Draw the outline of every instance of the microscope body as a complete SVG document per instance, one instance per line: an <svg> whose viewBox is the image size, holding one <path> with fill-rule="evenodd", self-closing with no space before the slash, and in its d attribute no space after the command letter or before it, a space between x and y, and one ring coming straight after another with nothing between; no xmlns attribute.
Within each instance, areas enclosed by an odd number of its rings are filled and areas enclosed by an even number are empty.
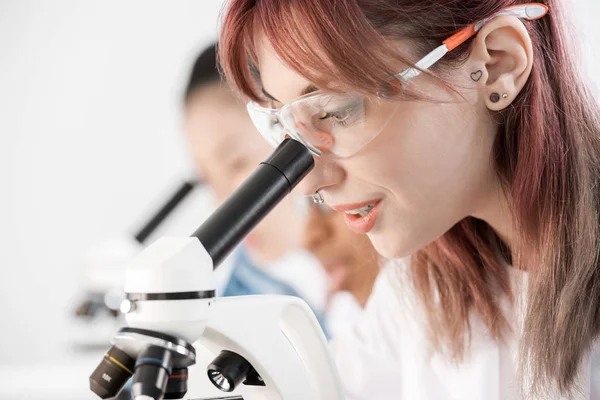
<svg viewBox="0 0 600 400"><path fill-rule="evenodd" d="M222 391L246 399L267 400L282 399L289 400L314 399L333 400L342 398L339 380L333 361L328 351L326 339L315 316L304 301L296 297L265 295L215 298L212 260L197 238L162 238L139 254L127 268L125 289L127 297L122 310L126 315L128 327L121 330L111 343L130 358L128 371L137 374L149 346L158 347L163 350L154 351L151 363L156 373L150 379L152 392L164 392L174 371L187 371L187 367L200 362L190 344L203 347L213 358L206 363L207 371L204 376L196 376L185 379L206 379ZM93 378L109 387L114 377L105 368ZM147 382L139 382L134 379L133 394L148 393ZM191 398L206 398L207 393L190 393ZM172 359L164 363L164 357Z"/></svg>
<svg viewBox="0 0 600 400"><path fill-rule="evenodd" d="M339 378L324 335L317 320L309 306L300 298L289 296L273 296L259 295L253 296L222 298L216 299L214 312L203 335L197 343L211 351L216 357L224 350L231 351L244 357L258 374L265 386L240 384L236 393L242 395L244 399L283 399L287 400L316 399L342 399Z"/></svg>
<svg viewBox="0 0 600 400"><path fill-rule="evenodd" d="M227 255L295 186L314 166L313 157L305 145L287 138L265 162L261 163L236 191L188 238L162 238L143 251L130 262L126 272L125 298L120 311L126 314L127 328L122 328L112 340L113 345L90 378L91 389L102 398L114 397L133 374L132 392L134 400L181 399L187 393L188 367L199 362L193 343L201 347L214 357L206 366L205 378L220 390L235 396L218 399L271 400L343 400L339 377L319 323L307 304L298 298L285 296L246 296L223 298L215 298L214 269ZM200 393L192 393L194 399L216 399Z"/></svg>

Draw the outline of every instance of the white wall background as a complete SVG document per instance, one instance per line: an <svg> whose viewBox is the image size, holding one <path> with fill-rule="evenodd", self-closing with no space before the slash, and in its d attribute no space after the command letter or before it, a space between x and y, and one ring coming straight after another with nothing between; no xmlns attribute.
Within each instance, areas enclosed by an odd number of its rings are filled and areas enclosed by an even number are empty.
<svg viewBox="0 0 600 400"><path fill-rule="evenodd" d="M216 37L220 0L154 1L141 0L96 2L76 0L45 1L25 0L1 0L0 8L0 359L3 363L16 361L24 355L46 360L61 354L69 326L69 312L83 272L79 263L83 250L99 240L134 227L148 209L148 203L164 191L189 165L180 128L181 95L192 63L198 51Z"/></svg>
<svg viewBox="0 0 600 400"><path fill-rule="evenodd" d="M80 260L83 251L98 240L133 227L152 199L189 167L180 130L180 97L191 64L198 50L215 37L220 0L147 1L13 0L0 0L0 363L17 363L32 357L41 362L61 357L70 328L69 311L82 276ZM594 74L600 66L600 3L595 0L575 0L573 15L584 44L586 70ZM597 73L590 77L598 86L600 79Z"/></svg>

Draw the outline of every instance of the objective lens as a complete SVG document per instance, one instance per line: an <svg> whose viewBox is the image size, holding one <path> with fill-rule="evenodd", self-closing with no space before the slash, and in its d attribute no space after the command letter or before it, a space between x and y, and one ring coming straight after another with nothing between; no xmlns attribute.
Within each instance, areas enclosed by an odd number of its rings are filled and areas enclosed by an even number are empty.
<svg viewBox="0 0 600 400"><path fill-rule="evenodd" d="M188 389L187 381L188 379L188 368L181 368L179 369L173 369L168 381L165 393L164 399L180 399L184 397Z"/></svg>
<svg viewBox="0 0 600 400"><path fill-rule="evenodd" d="M90 377L90 389L102 399L114 397L119 393L132 374L135 363L135 360L115 346L108 350L103 359L96 369Z"/></svg>
<svg viewBox="0 0 600 400"><path fill-rule="evenodd" d="M157 346L149 346L138 355L138 359L135 365L135 373L132 388L133 399L163 399L166 389L168 380L172 370L172 353L167 349Z"/></svg>
<svg viewBox="0 0 600 400"><path fill-rule="evenodd" d="M208 371L207 371L209 379L219 390L226 392L232 392L246 377L252 369L250 363L241 356L233 352L229 351L223 350L208 367Z"/></svg>

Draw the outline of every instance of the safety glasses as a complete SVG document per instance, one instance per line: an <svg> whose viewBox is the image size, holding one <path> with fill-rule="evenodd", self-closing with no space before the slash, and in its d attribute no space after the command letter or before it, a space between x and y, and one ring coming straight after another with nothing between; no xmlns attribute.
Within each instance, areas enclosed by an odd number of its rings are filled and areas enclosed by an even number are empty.
<svg viewBox="0 0 600 400"><path fill-rule="evenodd" d="M290 137L302 143L317 157L327 153L338 158L346 158L355 154L381 133L393 115L394 108L390 108L389 101L360 95L326 93L319 91L298 98L278 109L265 108L254 102L247 103L247 109L254 124L263 137L274 147L280 144L286 137ZM432 51L416 63L414 67L407 68L394 77L403 86L442 59L445 55L471 38L488 22L495 17L507 15L514 16L526 20L535 20L541 18L549 12L548 6L538 3L529 3L508 7L485 19L464 28L444 41L440 46Z"/></svg>

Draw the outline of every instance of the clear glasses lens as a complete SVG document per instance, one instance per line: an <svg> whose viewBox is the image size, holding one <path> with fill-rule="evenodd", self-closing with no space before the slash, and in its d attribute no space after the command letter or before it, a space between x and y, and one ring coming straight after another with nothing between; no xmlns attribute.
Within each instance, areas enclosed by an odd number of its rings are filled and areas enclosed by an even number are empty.
<svg viewBox="0 0 600 400"><path fill-rule="evenodd" d="M313 96L307 96L284 106L281 110L270 110L251 103L248 107L251 117L259 131L273 145L278 145L287 135L301 142L317 155L329 153L341 158L353 155L379 134L391 116L389 112L389 107L382 107L381 101L360 96L329 94L321 94Z"/></svg>

